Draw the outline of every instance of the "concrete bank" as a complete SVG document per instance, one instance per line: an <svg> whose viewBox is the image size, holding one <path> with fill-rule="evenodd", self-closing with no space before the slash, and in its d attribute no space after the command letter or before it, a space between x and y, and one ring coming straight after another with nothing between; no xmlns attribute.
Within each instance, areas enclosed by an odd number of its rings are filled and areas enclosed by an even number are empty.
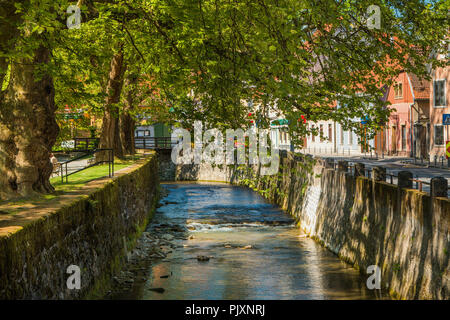
<svg viewBox="0 0 450 320"><path fill-rule="evenodd" d="M177 166L175 173L175 180L195 180L227 182L249 186L280 206L296 218L300 227L310 236L328 248L342 259L357 268L362 274L366 274L368 265L377 265L381 270L381 288L388 291L394 298L411 299L449 299L450 275L449 267L450 235L450 201L445 198L433 198L423 192L403 188L383 182L377 182L364 177L355 177L348 173L327 169L320 159L313 164L289 153L282 157L279 174L272 176L259 176L257 167L238 170L230 166L212 167L206 164Z"/></svg>
<svg viewBox="0 0 450 320"><path fill-rule="evenodd" d="M109 284L110 277L119 270L127 255L127 251L132 249L136 240L142 232L150 219L158 199L158 162L155 154L118 173L114 179L103 179L94 181L86 185L82 196L63 196L56 206L25 214L29 219L18 220L16 226L12 221L0 227L0 248L0 299L72 299L101 297ZM67 281L71 274L67 273L67 268L71 265L79 266L81 289L68 289Z"/></svg>

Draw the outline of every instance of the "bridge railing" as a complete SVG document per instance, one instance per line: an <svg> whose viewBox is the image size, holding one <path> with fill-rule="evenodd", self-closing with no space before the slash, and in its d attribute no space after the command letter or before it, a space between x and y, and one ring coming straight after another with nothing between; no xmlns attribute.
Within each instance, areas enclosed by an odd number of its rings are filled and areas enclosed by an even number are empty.
<svg viewBox="0 0 450 320"><path fill-rule="evenodd" d="M135 137L135 149L168 149L172 149L176 144L177 146L178 141L169 137Z"/></svg>

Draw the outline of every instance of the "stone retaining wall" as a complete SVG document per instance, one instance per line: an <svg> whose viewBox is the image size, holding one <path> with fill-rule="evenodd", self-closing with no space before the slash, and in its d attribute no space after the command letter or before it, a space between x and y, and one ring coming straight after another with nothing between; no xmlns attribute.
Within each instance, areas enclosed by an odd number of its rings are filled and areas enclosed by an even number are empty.
<svg viewBox="0 0 450 320"><path fill-rule="evenodd" d="M289 153L282 158L279 175L262 177L258 175L258 167L237 170L230 166L184 165L176 167L176 180L198 180L227 182L249 186L279 205L296 218L301 228L310 236L365 274L368 266L373 265L379 266L382 274L381 281L382 290L388 290L393 297L408 299L449 299L450 274L449 267L450 235L450 201L445 198L432 198L426 193L410 189L401 189L396 186L383 182L376 182L364 177L356 178L349 174L325 168L325 164L320 160L312 163Z"/></svg>
<svg viewBox="0 0 450 320"><path fill-rule="evenodd" d="M14 232L0 237L0 299L70 299L102 297L109 283L110 278L120 267L125 260L126 255L148 223L158 198L158 166L156 154L127 170L122 174L112 180L107 180L88 194L58 208L50 209L48 214L27 224L22 228ZM66 272L69 265L79 266L81 273L81 289L67 289L67 280L70 275Z"/></svg>

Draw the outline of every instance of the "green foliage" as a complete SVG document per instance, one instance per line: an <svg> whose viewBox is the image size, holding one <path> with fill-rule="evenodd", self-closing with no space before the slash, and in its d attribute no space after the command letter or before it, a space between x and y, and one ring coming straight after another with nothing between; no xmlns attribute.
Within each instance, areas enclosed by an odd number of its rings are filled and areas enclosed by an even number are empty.
<svg viewBox="0 0 450 320"><path fill-rule="evenodd" d="M2 83L1 90L1 91L5 91L7 88L9 84L10 77L11 65L9 64L4 78Z"/></svg>
<svg viewBox="0 0 450 320"><path fill-rule="evenodd" d="M248 112L255 112L254 119L260 128L269 128L269 110L289 120L289 130L297 146L311 130L299 120L303 114L309 121L334 120L362 136L370 137L385 124L390 112L382 98L384 85L390 85L401 69L428 78L427 65L437 66L447 63L435 59L433 53L447 50L442 41L448 36L449 24L448 14L449 2L444 0L425 1L421 0L400 1L370 0L319 1L307 0L255 1L189 0L97 1L81 1L82 19L81 29L68 29L65 25L69 0L31 0L14 4L22 19L19 25L21 40L2 51L2 56L12 61L31 56L36 47L43 45L52 49L52 61L40 69L53 75L56 92L56 103L60 109L67 104L85 108L90 115L102 116L111 56L123 46L127 69L125 78L138 78L137 83L124 86L121 102L114 106L118 114L123 108L125 95L130 91L138 104L146 106L147 114L151 119L166 122L177 120L183 127L190 127L195 120L205 121L210 126L221 128L249 127ZM381 29L369 29L366 24L367 8L371 5L379 5L381 14ZM363 129L355 119L367 118L368 122ZM137 117L143 110L131 111ZM331 107L338 101L341 108Z"/></svg>
<svg viewBox="0 0 450 320"><path fill-rule="evenodd" d="M276 104L276 110L289 120L289 129L299 144L309 129L297 121L302 114L312 121L332 119L343 124L345 129L351 128L362 136L365 129L369 138L386 122L389 112L381 98L383 94L382 85L390 85L400 70L410 71L422 76L426 75L426 63L431 62L436 66L439 62L430 58L432 49L440 46L448 31L447 7L440 1L425 3L421 1L290 1L224 1L173 0L169 1L143 1L139 7L147 20L140 26L152 39L152 47L147 53L148 60L154 63L153 70L165 99L172 104L178 117L187 123L202 119L217 127L244 127L249 125L245 115L253 108L246 102L251 101L260 106L256 116L260 127L268 127L268 110ZM382 29L369 30L362 19L369 5L381 6ZM358 123L350 120L369 117L368 124L362 129ZM338 109L329 106L338 100L343 107Z"/></svg>

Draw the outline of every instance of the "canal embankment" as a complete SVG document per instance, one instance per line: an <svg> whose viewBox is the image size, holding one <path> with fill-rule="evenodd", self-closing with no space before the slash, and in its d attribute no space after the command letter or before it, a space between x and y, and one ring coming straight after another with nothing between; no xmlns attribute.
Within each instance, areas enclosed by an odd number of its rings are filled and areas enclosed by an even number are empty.
<svg viewBox="0 0 450 320"><path fill-rule="evenodd" d="M230 299L234 300L273 299L277 300L340 299L387 299L386 291L370 290L366 287L366 278L326 249L310 238L295 226L295 220L279 207L247 187L213 182L175 182L161 184L164 195L153 218L132 254L130 261L115 279L115 285L105 298L112 299L176 300L181 299L200 300Z"/></svg>
<svg viewBox="0 0 450 320"><path fill-rule="evenodd" d="M159 181L157 156L153 154L118 172L113 179L107 178L100 179L87 183L82 189L73 194L69 193L59 197L56 203L37 206L33 209L23 210L13 215L5 216L0 222L0 299L74 299L102 297L110 282L111 277L120 270L152 216L158 200ZM80 289L68 286L67 281L79 269Z"/></svg>
<svg viewBox="0 0 450 320"><path fill-rule="evenodd" d="M365 275L369 266L378 266L381 271L381 286L395 298L406 299L449 299L450 277L449 265L450 237L450 201L443 197L432 197L427 193L352 174L341 168L330 168L325 161L318 159L312 162L305 157L282 153L279 174L271 176L262 176L258 174L260 168L256 166L243 168L231 166L213 166L204 163L199 165L178 165L174 171L175 180L206 181L226 182L251 187L281 207L295 218L300 228L309 236L317 241Z"/></svg>

